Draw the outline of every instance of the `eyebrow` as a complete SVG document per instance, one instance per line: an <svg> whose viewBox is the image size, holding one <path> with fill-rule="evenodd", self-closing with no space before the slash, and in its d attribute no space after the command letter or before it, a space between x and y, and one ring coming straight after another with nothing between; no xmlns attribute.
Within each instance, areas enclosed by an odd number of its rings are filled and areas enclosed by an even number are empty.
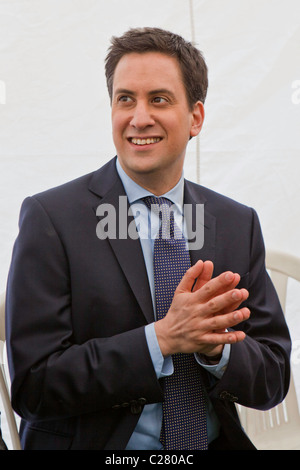
<svg viewBox="0 0 300 470"><path fill-rule="evenodd" d="M127 94L132 95L136 94L132 91L124 88L120 88L116 90L114 94L116 95L119 94Z"/></svg>
<svg viewBox="0 0 300 470"><path fill-rule="evenodd" d="M151 90L149 93L150 96L156 95L165 94L169 95L174 101L176 99L175 94L170 90L166 88L161 88L159 89ZM136 96L136 93L133 91L128 89L122 88L120 88L115 91L115 95L123 94L128 95L126 94Z"/></svg>

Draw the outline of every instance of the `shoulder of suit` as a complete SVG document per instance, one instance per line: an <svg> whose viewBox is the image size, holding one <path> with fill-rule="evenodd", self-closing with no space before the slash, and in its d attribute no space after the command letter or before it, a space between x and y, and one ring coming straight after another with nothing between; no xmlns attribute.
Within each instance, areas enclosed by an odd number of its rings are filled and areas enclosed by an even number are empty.
<svg viewBox="0 0 300 470"><path fill-rule="evenodd" d="M191 181L186 180L186 184L188 185L189 189L193 191L194 194L198 195L199 198L203 200L203 202L214 203L225 205L232 206L249 209L249 206L238 201L230 197L213 190L204 186L198 184Z"/></svg>
<svg viewBox="0 0 300 470"><path fill-rule="evenodd" d="M92 181L99 181L100 184L102 181L106 183L110 176L114 176L117 173L114 171L115 165L114 163L115 159L113 159L98 169L57 186L50 188L38 193L33 195L32 197L40 201L40 202L61 201L68 199L73 201L82 198L83 194L87 194L90 192L88 190Z"/></svg>
<svg viewBox="0 0 300 470"><path fill-rule="evenodd" d="M190 181L186 181L189 188L189 190L193 192L194 196L199 197L200 202L202 201L207 209L212 212L227 211L233 211L239 213L251 212L254 210L252 208L245 204L235 200L232 198L217 192L204 186L194 183Z"/></svg>

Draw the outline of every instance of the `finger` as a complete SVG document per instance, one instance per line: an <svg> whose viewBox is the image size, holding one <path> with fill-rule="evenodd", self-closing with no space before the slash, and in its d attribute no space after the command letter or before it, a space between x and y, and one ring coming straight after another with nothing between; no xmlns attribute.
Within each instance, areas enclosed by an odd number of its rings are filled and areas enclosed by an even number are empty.
<svg viewBox="0 0 300 470"><path fill-rule="evenodd" d="M177 293L180 292L191 292L196 279L200 276L203 270L204 266L204 262L200 259L197 263L187 270L180 283L179 283L175 292Z"/></svg>
<svg viewBox="0 0 300 470"><path fill-rule="evenodd" d="M214 266L212 262L210 261L205 261L203 267L203 269L201 273L197 278L195 283L193 287L193 292L194 292L199 289L205 284L212 278Z"/></svg>
<svg viewBox="0 0 300 470"><path fill-rule="evenodd" d="M236 310L226 314L214 316L202 321L206 323L202 325L207 332L222 333L226 329L233 327L246 320L250 318L250 310L246 307L238 310Z"/></svg>
<svg viewBox="0 0 300 470"><path fill-rule="evenodd" d="M237 309L249 296L249 292L245 289L235 289L215 297L209 300L205 303L200 306L201 311L205 313L204 317L211 317L217 315L222 315L233 311Z"/></svg>
<svg viewBox="0 0 300 470"><path fill-rule="evenodd" d="M229 331L227 332L218 334L214 333L208 334L205 337L205 343L209 344L210 345L217 345L234 344L242 341L245 339L246 335L243 331Z"/></svg>
<svg viewBox="0 0 300 470"><path fill-rule="evenodd" d="M229 272L225 272L207 282L199 289L195 293L197 296L197 300L202 303L207 301L215 297L231 290L236 287L240 280L240 275L235 273Z"/></svg>

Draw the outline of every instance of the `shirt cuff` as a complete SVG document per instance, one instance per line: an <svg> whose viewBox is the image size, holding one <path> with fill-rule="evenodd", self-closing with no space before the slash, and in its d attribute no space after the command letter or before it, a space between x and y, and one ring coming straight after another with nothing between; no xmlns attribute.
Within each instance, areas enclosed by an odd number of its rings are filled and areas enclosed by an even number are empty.
<svg viewBox="0 0 300 470"><path fill-rule="evenodd" d="M229 360L231 345L229 344L225 344L223 349L222 356L218 364L212 365L210 365L201 361L201 356L195 353L195 357L197 362L204 368L209 372L219 379L222 377L227 367Z"/></svg>
<svg viewBox="0 0 300 470"><path fill-rule="evenodd" d="M172 375L174 370L173 366L173 362L171 356L164 358L161 352L154 327L154 323L152 323L145 326L145 333L148 346L150 354L155 371L156 375L158 379L167 376Z"/></svg>

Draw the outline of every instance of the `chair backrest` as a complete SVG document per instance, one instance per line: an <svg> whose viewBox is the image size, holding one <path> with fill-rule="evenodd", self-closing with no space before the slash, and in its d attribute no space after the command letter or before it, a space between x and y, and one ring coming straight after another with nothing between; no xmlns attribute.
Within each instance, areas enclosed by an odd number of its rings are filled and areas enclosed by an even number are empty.
<svg viewBox="0 0 300 470"><path fill-rule="evenodd" d="M286 300L288 279L290 278L294 279L300 283L300 258L292 255L272 250L268 250L266 254L266 266L270 273L270 276L275 286L278 296L280 300L283 311L286 312Z"/></svg>
<svg viewBox="0 0 300 470"><path fill-rule="evenodd" d="M245 408L239 405L238 409L243 427L249 436L259 448L267 448L260 446L265 445L269 448L277 449L279 444L284 447L286 444L291 450L293 445L300 449L300 418L298 401L292 373L289 391L284 401L279 405L268 411L261 411ZM266 254L266 265L269 273L278 295L284 313L286 313L286 307L288 280L290 278L300 282L300 258L280 252L268 250ZM285 441L285 433L289 442ZM289 430L291 430L289 437L287 435Z"/></svg>
<svg viewBox="0 0 300 470"><path fill-rule="evenodd" d="M0 392L3 405L10 435L13 450L21 450L21 448L15 416L13 410L11 406L7 376L5 365L4 357L5 339L5 292L0 297Z"/></svg>

